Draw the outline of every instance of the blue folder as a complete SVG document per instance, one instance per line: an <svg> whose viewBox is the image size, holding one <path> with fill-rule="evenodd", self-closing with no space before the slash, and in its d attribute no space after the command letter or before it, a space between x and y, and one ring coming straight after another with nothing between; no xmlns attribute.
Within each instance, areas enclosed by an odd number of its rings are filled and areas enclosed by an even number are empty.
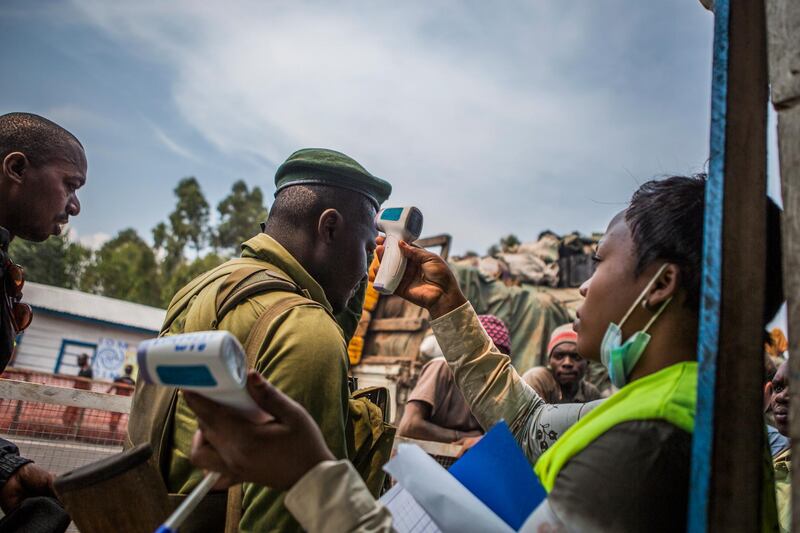
<svg viewBox="0 0 800 533"><path fill-rule="evenodd" d="M515 530L519 529L534 510L548 495L535 474L531 465L514 439L506 423L502 421L494 426L481 440L450 467L449 472L457 479L472 493Z"/></svg>

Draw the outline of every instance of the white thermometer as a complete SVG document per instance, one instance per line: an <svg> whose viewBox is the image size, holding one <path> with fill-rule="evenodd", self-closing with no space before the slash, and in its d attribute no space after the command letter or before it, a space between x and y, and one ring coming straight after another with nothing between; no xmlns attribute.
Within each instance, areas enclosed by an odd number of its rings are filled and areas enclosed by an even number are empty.
<svg viewBox="0 0 800 533"><path fill-rule="evenodd" d="M255 402L246 390L246 361L244 349L235 336L226 331L200 331L146 340L139 344L137 354L140 376L147 383L179 388L193 391L221 404L236 408L254 422L265 422L271 418Z"/></svg>
<svg viewBox="0 0 800 533"><path fill-rule="evenodd" d="M422 231L423 219L421 211L415 207L394 207L381 210L376 217L376 222L378 229L387 235L384 243L385 251L373 284L376 291L382 294L393 294L403 277L406 266L406 259L402 254L399 247L400 240L410 243L418 239Z"/></svg>

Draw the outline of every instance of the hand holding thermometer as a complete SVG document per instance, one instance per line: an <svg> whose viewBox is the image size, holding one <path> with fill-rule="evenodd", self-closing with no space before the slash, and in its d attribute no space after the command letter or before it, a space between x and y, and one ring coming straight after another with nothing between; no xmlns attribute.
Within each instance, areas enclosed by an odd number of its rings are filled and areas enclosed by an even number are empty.
<svg viewBox="0 0 800 533"><path fill-rule="evenodd" d="M393 294L403 277L406 266L406 259L402 254L399 247L400 240L410 243L418 239L422 231L423 219L421 211L415 207L396 207L382 209L376 216L377 229L387 235L384 243L385 251L373 284L376 291L382 294Z"/></svg>
<svg viewBox="0 0 800 533"><path fill-rule="evenodd" d="M217 402L237 409L247 418L256 423L269 421L271 417L258 406L246 390L246 360L244 351L238 340L227 331L202 331L152 339L140 343L137 354L141 377L146 383L180 388L193 391ZM218 481L220 474L210 471L166 521L158 528L157 533L174 533Z"/></svg>

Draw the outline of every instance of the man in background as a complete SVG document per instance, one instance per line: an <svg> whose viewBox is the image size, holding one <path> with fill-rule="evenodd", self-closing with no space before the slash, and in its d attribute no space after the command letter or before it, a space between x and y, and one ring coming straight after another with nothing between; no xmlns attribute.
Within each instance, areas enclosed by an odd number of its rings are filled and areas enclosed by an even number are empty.
<svg viewBox="0 0 800 533"><path fill-rule="evenodd" d="M565 324L553 330L548 346L548 367L535 367L524 373L522 377L537 393L546 403L585 403L602 398L600 391L585 379L588 361L577 353L577 335L570 324Z"/></svg>
<svg viewBox="0 0 800 533"><path fill-rule="evenodd" d="M84 379L75 380L73 388L81 390L91 390L91 379L93 379L93 371L88 354L84 353L79 355L77 360L79 368L77 376ZM66 427L71 427L80 421L84 410L77 407L70 406L65 409L62 419Z"/></svg>
<svg viewBox="0 0 800 533"><path fill-rule="evenodd" d="M790 404L789 385L789 366L788 361L784 361L779 367L772 381L766 385L771 398L770 406L778 432L787 439L783 449L777 450L772 448L775 479L776 501L780 528L782 532L791 531L791 444L789 432L789 408Z"/></svg>
<svg viewBox="0 0 800 533"><path fill-rule="evenodd" d="M402 436L424 440L452 443L462 443L467 439L483 435L483 430L471 412L463 395L456 385L453 375L443 356L429 361L421 371L417 384L411 393L397 432ZM479 315L480 322L500 351L510 356L510 334L504 322L493 315ZM436 345L432 350L442 352Z"/></svg>
<svg viewBox="0 0 800 533"><path fill-rule="evenodd" d="M129 364L124 366L124 375L116 377L113 381L112 386L108 389L107 393L113 393L123 396L131 396L133 393L133 386L136 384L132 377L133 366ZM118 412L112 412L110 417L109 428L112 432L116 432L122 414Z"/></svg>
<svg viewBox="0 0 800 533"><path fill-rule="evenodd" d="M74 135L58 125L42 117L27 113L11 113L0 116L0 245L0 301L0 373L6 367L12 355L16 337L31 323L32 315L30 307L21 302L24 279L24 272L8 255L8 245L16 237L39 243L51 236L60 234L69 217L78 215L81 207L76 193L86 182L87 164L83 147ZM69 517L54 497L52 486L52 475L20 455L16 445L0 438L0 506L6 515L0 522L0 531L64 531L69 523Z"/></svg>

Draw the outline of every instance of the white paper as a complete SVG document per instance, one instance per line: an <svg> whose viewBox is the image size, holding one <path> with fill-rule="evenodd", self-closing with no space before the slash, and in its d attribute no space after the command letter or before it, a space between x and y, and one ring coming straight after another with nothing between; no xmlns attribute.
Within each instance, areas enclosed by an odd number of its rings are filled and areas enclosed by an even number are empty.
<svg viewBox="0 0 800 533"><path fill-rule="evenodd" d="M540 531L556 531L561 532L574 531L566 527L555 514L549 504L548 500L545 499L534 511L528 518L518 531L521 533L536 533Z"/></svg>
<svg viewBox="0 0 800 533"><path fill-rule="evenodd" d="M389 510L393 518L393 529L398 533L441 533L441 531L425 511L401 485L397 484L390 490L380 498L381 503Z"/></svg>
<svg viewBox="0 0 800 533"><path fill-rule="evenodd" d="M510 527L432 458L416 445L400 444L396 456L384 467L427 513L442 531L447 532L483 533L487 531L509 533L513 531Z"/></svg>

